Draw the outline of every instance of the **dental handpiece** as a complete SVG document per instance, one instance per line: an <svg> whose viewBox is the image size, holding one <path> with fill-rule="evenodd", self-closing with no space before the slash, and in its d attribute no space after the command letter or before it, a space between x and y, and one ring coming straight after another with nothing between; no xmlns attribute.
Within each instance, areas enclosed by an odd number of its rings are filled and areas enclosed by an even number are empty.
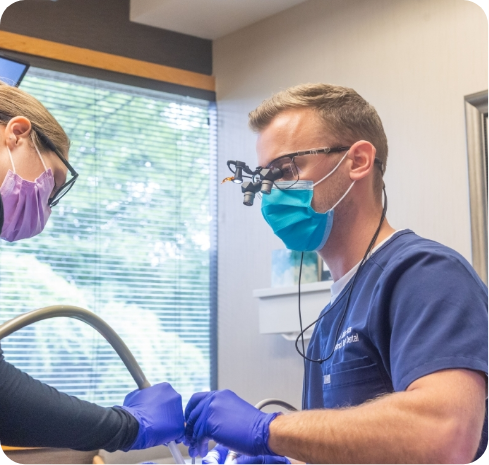
<svg viewBox="0 0 489 465"><path fill-rule="evenodd" d="M254 407L260 410L266 406L271 405L275 405L280 406L290 411L297 411L297 409L290 404L284 401L277 399L269 398L271 399L265 399L257 403ZM224 463L227 464L236 464L238 458L240 454L234 451L229 450Z"/></svg>
<svg viewBox="0 0 489 465"><path fill-rule="evenodd" d="M236 464L237 462L237 458L238 458L240 454L234 451L230 450L229 450L225 460L224 464Z"/></svg>
<svg viewBox="0 0 489 465"><path fill-rule="evenodd" d="M151 385L146 378L138 363L124 342L112 328L103 320L92 312L79 307L64 305L46 307L22 314L0 325L0 340L21 329L26 326L42 320L58 317L67 317L79 320L89 325L97 331L109 342L121 359L140 389L144 389L150 387ZM176 443L173 441L168 444L169 449L172 454L176 464L184 464L186 463Z"/></svg>

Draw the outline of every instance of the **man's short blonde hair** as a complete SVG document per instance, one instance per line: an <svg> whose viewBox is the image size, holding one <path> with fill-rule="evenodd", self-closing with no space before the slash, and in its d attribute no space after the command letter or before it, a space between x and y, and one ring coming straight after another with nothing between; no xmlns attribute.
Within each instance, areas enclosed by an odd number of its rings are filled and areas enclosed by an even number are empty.
<svg viewBox="0 0 489 465"><path fill-rule="evenodd" d="M354 90L350 88L328 84L318 83L320 84L304 84L292 87L278 93L263 102L249 114L249 125L252 130L259 132L265 129L278 114L289 109L310 108L316 111L324 121L326 129L339 145L350 145L359 140L369 141L376 149L376 156L382 163L384 172L387 163L388 149L387 139L380 119L374 107L367 102ZM382 174L379 169L376 174L375 189L379 196L383 187ZM303 147L308 149L313 147Z"/></svg>

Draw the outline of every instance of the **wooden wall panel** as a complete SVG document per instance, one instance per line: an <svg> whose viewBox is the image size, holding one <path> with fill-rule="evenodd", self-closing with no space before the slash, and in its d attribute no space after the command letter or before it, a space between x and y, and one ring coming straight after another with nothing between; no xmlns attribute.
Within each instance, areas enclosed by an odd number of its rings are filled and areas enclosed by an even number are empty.
<svg viewBox="0 0 489 465"><path fill-rule="evenodd" d="M110 54L30 37L4 31L0 31L0 47L3 49L75 64L151 79L211 91L215 89L214 77L202 74L184 70Z"/></svg>
<svg viewBox="0 0 489 465"><path fill-rule="evenodd" d="M9 6L1 18L0 30L110 54L204 74L212 75L212 41L193 36L131 22L130 17L130 0L60 0L54 1L22 0Z"/></svg>

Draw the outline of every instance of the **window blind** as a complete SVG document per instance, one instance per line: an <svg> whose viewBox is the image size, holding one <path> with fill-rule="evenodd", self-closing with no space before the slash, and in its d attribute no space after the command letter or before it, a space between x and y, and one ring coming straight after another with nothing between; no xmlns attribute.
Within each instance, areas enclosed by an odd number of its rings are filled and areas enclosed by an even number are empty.
<svg viewBox="0 0 489 465"><path fill-rule="evenodd" d="M68 304L89 309L109 323L128 345L151 383L169 381L186 401L193 392L210 389L211 371L211 306L212 302L215 217L215 132L211 123L214 117L212 105L206 101L32 68L20 86L45 105L61 124L71 139L70 162L80 174L76 184L52 211L51 217L43 233L34 238L10 244L3 241L0 246L0 321L5 321L21 313L49 305ZM34 324L2 341L2 348L8 361L36 378L72 395L107 406L120 404L126 394L137 387L112 347L95 331L77 320L58 318Z"/></svg>

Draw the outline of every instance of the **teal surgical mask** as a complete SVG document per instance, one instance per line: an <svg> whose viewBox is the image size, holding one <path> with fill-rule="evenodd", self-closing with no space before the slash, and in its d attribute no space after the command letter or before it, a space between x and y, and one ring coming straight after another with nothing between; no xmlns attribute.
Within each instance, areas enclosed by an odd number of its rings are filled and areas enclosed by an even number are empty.
<svg viewBox="0 0 489 465"><path fill-rule="evenodd" d="M332 230L334 214L334 209L346 196L354 185L355 180L331 209L324 213L318 213L312 208L313 188L333 174L347 156L347 152L333 170L316 183L308 180L290 181L276 181L270 195L263 195L261 209L263 216L274 232L284 243L287 249L298 251L315 251L323 248Z"/></svg>

